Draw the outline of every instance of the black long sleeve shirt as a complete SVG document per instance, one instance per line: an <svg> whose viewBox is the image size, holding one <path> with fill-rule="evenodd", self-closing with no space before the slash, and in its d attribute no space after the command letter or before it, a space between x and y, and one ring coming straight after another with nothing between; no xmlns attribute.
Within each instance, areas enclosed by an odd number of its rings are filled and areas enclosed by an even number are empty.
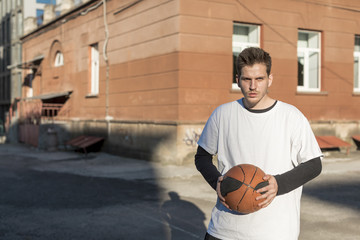
<svg viewBox="0 0 360 240"><path fill-rule="evenodd" d="M306 162L302 163L291 170L282 174L276 175L274 176L277 182L278 186L278 191L277 195L285 194L303 185L317 176L321 173L322 167L321 160L319 156ZM212 155L205 150L199 146L196 153L195 158L195 164L197 169L214 190L216 190L216 187L218 178L221 174L213 163L212 160Z"/></svg>

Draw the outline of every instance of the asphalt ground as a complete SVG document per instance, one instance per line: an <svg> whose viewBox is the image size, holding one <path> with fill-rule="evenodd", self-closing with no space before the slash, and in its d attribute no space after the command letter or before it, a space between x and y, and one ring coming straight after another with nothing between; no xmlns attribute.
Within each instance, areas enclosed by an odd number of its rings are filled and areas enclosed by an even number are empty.
<svg viewBox="0 0 360 240"><path fill-rule="evenodd" d="M203 239L210 216L210 212L216 200L215 192L210 188L191 163L181 166L165 165L121 157L103 153L91 153L87 156L73 151L61 151L51 152L41 151L24 145L0 144L0 239L12 240L23 239L35 240L56 239L112 239L164 239L168 240ZM318 178L305 185L302 199L301 216L301 240L360 239L360 154L358 150L347 155L341 152L327 153L323 163L323 172Z"/></svg>

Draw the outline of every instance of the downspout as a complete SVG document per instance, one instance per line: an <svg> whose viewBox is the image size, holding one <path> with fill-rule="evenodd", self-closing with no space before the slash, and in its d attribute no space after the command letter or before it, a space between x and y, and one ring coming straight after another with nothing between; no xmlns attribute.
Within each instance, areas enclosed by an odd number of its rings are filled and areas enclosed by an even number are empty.
<svg viewBox="0 0 360 240"><path fill-rule="evenodd" d="M110 117L109 114L109 63L107 53L107 47L109 39L109 34L107 20L107 11L106 0L103 0L103 15L104 19L105 35L105 41L103 47L103 57L105 61L106 65L106 91L105 95L106 99L105 108L105 119L108 121L112 119L111 115Z"/></svg>
<svg viewBox="0 0 360 240"><path fill-rule="evenodd" d="M103 0L103 13L105 32L105 41L103 47L103 57L105 61L106 65L106 79L105 106L105 116L107 131L107 136L109 139L111 132L111 128L110 126L111 122L109 122L113 119L109 114L109 63L107 53L107 47L109 39L109 34L107 20L107 11L106 0Z"/></svg>

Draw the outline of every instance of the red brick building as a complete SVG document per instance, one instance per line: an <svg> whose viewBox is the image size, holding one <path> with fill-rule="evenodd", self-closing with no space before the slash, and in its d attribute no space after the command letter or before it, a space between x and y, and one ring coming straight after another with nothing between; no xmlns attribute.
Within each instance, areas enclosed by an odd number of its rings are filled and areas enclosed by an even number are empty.
<svg viewBox="0 0 360 240"><path fill-rule="evenodd" d="M197 139L205 122L216 106L240 98L242 93L233 85L233 57L245 46L260 46L272 55L274 81L269 93L272 97L295 105L307 116L317 134L332 134L350 142L350 135L360 133L360 85L358 65L360 54L360 2L349 0L336 1L294 0L220 0L140 0L112 1L89 1L23 36L23 63L34 70L25 70L24 75L31 78L23 87L23 101L28 102L38 98L44 103L59 103L62 108L55 119L59 146L79 134L91 134L105 137L105 150L115 153L171 163L181 163L193 157Z"/></svg>

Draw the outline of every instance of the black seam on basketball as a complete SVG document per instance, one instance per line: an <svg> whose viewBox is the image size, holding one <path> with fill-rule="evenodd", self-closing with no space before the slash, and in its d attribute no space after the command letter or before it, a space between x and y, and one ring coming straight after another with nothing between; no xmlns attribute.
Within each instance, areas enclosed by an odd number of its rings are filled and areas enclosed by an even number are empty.
<svg viewBox="0 0 360 240"><path fill-rule="evenodd" d="M245 196L249 187L249 185L245 183L246 175L245 171L243 170L242 166L239 166L243 173L244 178L243 180L243 184L247 186L246 190L245 190L243 195L237 204L236 208L237 208L238 211L238 207L241 202Z"/></svg>
<svg viewBox="0 0 360 240"><path fill-rule="evenodd" d="M251 184L257 172L258 168L256 166L255 171L249 184L251 187ZM253 187L253 189L254 189L254 188Z"/></svg>
<svg viewBox="0 0 360 240"><path fill-rule="evenodd" d="M247 186L247 188L252 188L250 189L257 190L250 185L245 183L242 184Z"/></svg>
<svg viewBox="0 0 360 240"><path fill-rule="evenodd" d="M238 211L238 207L245 196L248 190L248 186L246 189L247 190L245 190L243 195L239 201L236 206L236 207ZM247 185L246 183L245 185Z"/></svg>
<svg viewBox="0 0 360 240"><path fill-rule="evenodd" d="M250 182L250 184L247 184L243 182L244 183L242 184L247 186L246 190L245 190L243 195L239 201L237 205L237 209L238 211L238 207L241 202L245 196L249 188L253 189L254 191L254 188L250 185L252 182L255 176L258 169L256 166L256 169L254 173ZM244 182L246 178L246 176L245 172L241 166L239 166L243 172L244 178Z"/></svg>
<svg viewBox="0 0 360 240"><path fill-rule="evenodd" d="M243 183L245 180L245 176L246 178L245 172L242 167L243 166L238 166L241 170L243 172L243 176L244 176L242 180Z"/></svg>

